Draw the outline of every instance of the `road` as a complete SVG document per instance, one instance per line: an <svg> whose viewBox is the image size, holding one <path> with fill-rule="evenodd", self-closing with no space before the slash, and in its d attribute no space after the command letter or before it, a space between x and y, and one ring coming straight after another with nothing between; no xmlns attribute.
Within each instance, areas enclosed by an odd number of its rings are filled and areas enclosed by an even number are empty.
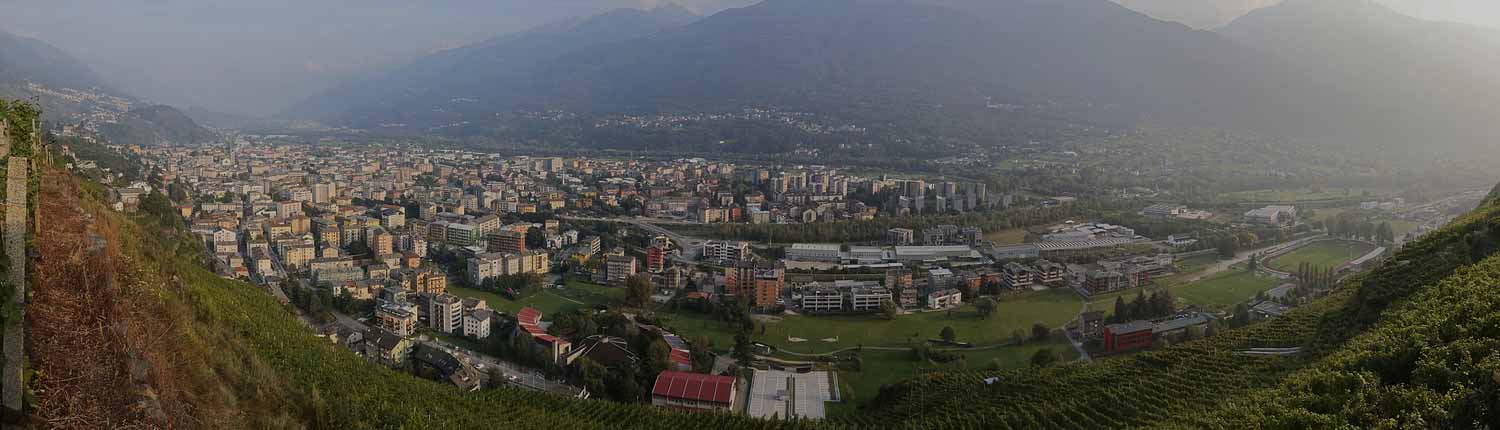
<svg viewBox="0 0 1500 430"><path fill-rule="evenodd" d="M563 216L560 219L572 221L615 222L630 224L645 231L665 236L676 244L683 252L677 259L689 264L693 264L696 257L701 255L705 239L682 235L654 224L705 225L703 224L671 221L665 221L646 218L610 218Z"/></svg>

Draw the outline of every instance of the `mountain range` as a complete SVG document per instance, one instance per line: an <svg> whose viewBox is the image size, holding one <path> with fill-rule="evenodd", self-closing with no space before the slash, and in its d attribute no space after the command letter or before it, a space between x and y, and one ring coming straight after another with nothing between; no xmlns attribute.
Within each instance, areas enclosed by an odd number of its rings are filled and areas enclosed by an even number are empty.
<svg viewBox="0 0 1500 430"><path fill-rule="evenodd" d="M1398 14L1368 0L1293 0L1257 10L1216 31L1199 31L1179 23L1162 21L1105 0L770 0L700 18L678 8L615 12L588 19L555 24L432 55L376 80L354 83L308 100L284 116L309 117L358 128L394 127L424 131L451 124L488 124L505 112L561 110L591 114L730 111L761 106L812 112L843 120L899 121L921 106L941 106L954 110L983 108L987 100L1022 106L1041 106L1075 120L1117 126L1149 122L1256 130L1284 136L1407 143L1413 140L1475 142L1495 134L1489 93L1496 90L1492 32L1459 24L1425 21Z"/></svg>
<svg viewBox="0 0 1500 430"><path fill-rule="evenodd" d="M812 113L829 122L961 138L982 143L1000 141L1042 119L1125 129L1144 123L1250 130L1278 136L1407 145L1413 143L1488 144L1500 131L1491 119L1500 113L1500 77L1500 31L1460 24L1422 20L1399 14L1370 0L1289 0L1254 10L1211 32L1156 18L1107 0L767 0L704 17L672 5L646 10L626 9L555 23L434 54L375 77L353 80L311 97L280 115L284 119L323 121L329 125L412 134L429 133L507 137L517 113L563 111L583 116L565 133L542 132L533 134L596 145L619 135L589 135L588 119L620 114L717 113L764 107ZM54 93L66 89L136 101L113 90L83 63L38 40L0 34L0 97L31 96L41 87L50 116L109 106L111 100ZM1270 1L1248 0L1202 3L1225 17ZM1118 0L1140 10L1170 6L1173 0ZM228 125L247 121L195 112ZM708 133L688 140L718 140ZM167 134L191 137L195 130Z"/></svg>
<svg viewBox="0 0 1500 430"><path fill-rule="evenodd" d="M194 144L212 140L213 133L195 123L181 112L170 106L144 103L116 89L84 62L59 49L40 40L0 32L0 97L35 100L43 109L43 118L50 123L89 123L110 141L123 144L151 144L170 142ZM107 113L115 120L99 122L94 113Z"/></svg>
<svg viewBox="0 0 1500 430"><path fill-rule="evenodd" d="M1252 11L1280 3L1283 0L1113 0L1118 4L1158 19L1182 23L1196 29L1217 29Z"/></svg>

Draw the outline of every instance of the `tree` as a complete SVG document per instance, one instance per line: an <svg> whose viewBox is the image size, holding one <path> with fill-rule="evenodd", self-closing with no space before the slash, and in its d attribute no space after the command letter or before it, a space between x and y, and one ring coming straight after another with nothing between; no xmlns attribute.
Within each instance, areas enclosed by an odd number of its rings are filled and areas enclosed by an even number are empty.
<svg viewBox="0 0 1500 430"><path fill-rule="evenodd" d="M1121 322L1128 320L1129 310L1123 296L1118 296L1114 305L1114 312L1111 318L1112 321Z"/></svg>
<svg viewBox="0 0 1500 430"><path fill-rule="evenodd" d="M635 403L640 401L644 393L637 379L637 373L634 367L627 366L623 368L610 372L610 376L607 380L606 385L609 396L616 401L624 403Z"/></svg>
<svg viewBox="0 0 1500 430"><path fill-rule="evenodd" d="M645 307L650 301L651 294L654 289L648 274L637 274L627 279L626 286L625 305L635 307Z"/></svg>
<svg viewBox="0 0 1500 430"><path fill-rule="evenodd" d="M1060 361L1061 361L1061 356L1052 347L1048 347L1040 349L1033 354L1030 361L1032 366L1043 368L1050 367Z"/></svg>
<svg viewBox="0 0 1500 430"><path fill-rule="evenodd" d="M605 367L586 357L580 359L578 363L579 369L579 377L585 389L594 395L603 395L607 394L606 387L606 380L609 376L609 371Z"/></svg>
<svg viewBox="0 0 1500 430"><path fill-rule="evenodd" d="M1258 254L1252 254L1248 262L1247 267L1249 272L1255 272L1259 267L1259 258Z"/></svg>
<svg viewBox="0 0 1500 430"><path fill-rule="evenodd" d="M700 336L693 340L690 355L694 372L701 373L708 373L712 371L715 360L715 356L712 351L712 343L705 337Z"/></svg>
<svg viewBox="0 0 1500 430"><path fill-rule="evenodd" d="M1046 340L1050 337L1051 331L1043 322L1035 322L1032 327L1032 338L1035 340L1042 341Z"/></svg>
<svg viewBox="0 0 1500 430"><path fill-rule="evenodd" d="M671 349L663 339L657 339L651 342L647 348L642 364L648 375L653 375L658 374L668 368L670 364Z"/></svg>
<svg viewBox="0 0 1500 430"><path fill-rule="evenodd" d="M881 302L881 313L886 319L891 320L895 319L899 314L899 309L893 301L888 299Z"/></svg>
<svg viewBox="0 0 1500 430"><path fill-rule="evenodd" d="M954 330L951 326L946 326L941 330L940 337L946 342L952 343L956 338L956 334Z"/></svg>
<svg viewBox="0 0 1500 430"><path fill-rule="evenodd" d="M976 303L976 309L981 317L982 318L989 318L995 310L996 306L994 299L986 297L979 299Z"/></svg>
<svg viewBox="0 0 1500 430"><path fill-rule="evenodd" d="M1024 344L1026 338L1026 334L1024 330L1017 328L1012 331L1011 335L1014 345L1020 345Z"/></svg>
<svg viewBox="0 0 1500 430"><path fill-rule="evenodd" d="M539 228L533 227L528 229L525 235L525 241L528 249L542 249L546 248L547 240L546 230Z"/></svg>
<svg viewBox="0 0 1500 430"><path fill-rule="evenodd" d="M734 339L735 343L732 352L732 356L742 367L748 365L753 359L752 345L749 339L749 333L741 332L736 334Z"/></svg>

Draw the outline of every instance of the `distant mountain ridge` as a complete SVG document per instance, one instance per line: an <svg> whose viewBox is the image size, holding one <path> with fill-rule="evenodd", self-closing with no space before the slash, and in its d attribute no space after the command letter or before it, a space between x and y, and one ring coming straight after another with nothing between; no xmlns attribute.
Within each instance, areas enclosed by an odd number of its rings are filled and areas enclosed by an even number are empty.
<svg viewBox="0 0 1500 430"><path fill-rule="evenodd" d="M1119 4L1157 19L1182 23L1193 28L1209 30L1221 27L1254 10L1274 5L1283 0L1112 0Z"/></svg>
<svg viewBox="0 0 1500 430"><path fill-rule="evenodd" d="M1500 30L1449 22L1429 21L1404 15L1371 0L1287 0L1279 5L1254 11L1217 31L1243 44L1275 56L1321 84L1347 95L1350 103L1370 107L1375 118L1401 125L1382 130L1398 140L1425 145L1445 139L1492 143L1500 134L1494 120L1500 113L1500 61Z"/></svg>
<svg viewBox="0 0 1500 430"><path fill-rule="evenodd" d="M100 132L109 142L125 144L156 145L164 144L195 145L215 142L217 135L213 132L200 126L185 114L173 107L164 105L153 105L134 108L120 116L117 122L100 124Z"/></svg>
<svg viewBox="0 0 1500 430"><path fill-rule="evenodd" d="M304 115L356 128L487 135L510 127L497 118L509 112L569 111L587 115L725 112L760 106L815 113L839 121L907 125L916 111L982 109L989 103L1044 107L1048 114L1084 123L1127 128L1143 122L1249 130L1290 137L1406 145L1413 141L1488 143L1496 132L1488 90L1496 62L1462 61L1461 49L1491 50L1486 33L1451 24L1383 17L1388 10L1367 0L1293 0L1248 14L1216 33L1156 19L1107 0L769 0L693 20L684 13L621 11L586 20L556 24L433 55L374 84L357 84L314 98L288 116ZM1403 63L1441 55L1443 66ZM1466 95L1455 82L1473 83L1483 90ZM1350 50L1384 53L1364 58L1342 54ZM1409 83L1447 75L1451 83ZM1382 65L1378 73L1359 73L1366 65Z"/></svg>
<svg viewBox="0 0 1500 430"><path fill-rule="evenodd" d="M399 121L400 114L390 108L448 102L453 98L470 99L487 83L509 79L528 72L531 67L589 46L634 39L691 22L701 17L674 3L650 10L620 9L589 18L572 19L494 38L478 43L433 54L378 78L350 83L310 98L277 116L283 118L349 119L353 117L380 118Z"/></svg>
<svg viewBox="0 0 1500 430"><path fill-rule="evenodd" d="M0 63L0 84L16 84L31 82L47 86L112 91L98 74L81 61L61 50L40 40L20 36L0 31Z"/></svg>

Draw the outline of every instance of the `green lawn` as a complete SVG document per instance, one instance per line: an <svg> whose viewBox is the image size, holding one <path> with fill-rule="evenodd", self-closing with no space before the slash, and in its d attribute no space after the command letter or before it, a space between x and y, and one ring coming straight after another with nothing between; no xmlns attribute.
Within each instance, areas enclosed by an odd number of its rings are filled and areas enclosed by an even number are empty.
<svg viewBox="0 0 1500 430"><path fill-rule="evenodd" d="M623 299L623 289L586 283L569 278L563 289L548 288L517 301L510 300L497 294L470 288L450 286L448 292L460 297L471 297L485 300L491 308L513 315L523 307L530 306L543 312L545 319L550 319L549 315L596 304L615 305Z"/></svg>
<svg viewBox="0 0 1500 430"><path fill-rule="evenodd" d="M858 346L907 346L912 338L918 341L938 337L943 327L953 327L960 341L983 345L1008 340L1015 329L1029 330L1033 323L1040 321L1051 327L1058 327L1075 318L1083 302L1072 291L1057 289L1011 297L1001 300L993 316L981 319L972 305L966 305L951 311L919 312L889 320L874 314L859 315L819 316L787 315L779 316L780 321L763 324L752 339L788 351L802 353L821 353ZM721 350L732 343L732 328L716 319L688 311L673 313L663 311L660 315L667 321L663 323L681 335L691 338L698 336L708 337ZM806 339L794 342L790 338Z"/></svg>
<svg viewBox="0 0 1500 430"><path fill-rule="evenodd" d="M1340 267L1352 260L1372 250L1372 246L1361 242L1343 241L1334 240L1317 242L1301 248L1269 261L1269 267L1286 272L1294 272L1301 263L1308 263L1314 267L1327 268L1331 267L1335 268Z"/></svg>
<svg viewBox="0 0 1500 430"><path fill-rule="evenodd" d="M1217 309L1224 309L1252 298L1258 293L1279 286L1282 281L1268 275L1254 274L1242 269L1227 271L1202 280L1173 288L1172 292L1176 297L1189 303Z"/></svg>
<svg viewBox="0 0 1500 430"><path fill-rule="evenodd" d="M1059 353L1067 360L1077 359L1078 353L1067 341L1058 339L1045 342L1027 344L1017 347L1004 347L981 351L961 352L965 359L961 361L943 364L921 363L914 360L909 351L882 351L866 350L859 353L863 362L861 372L841 371L838 376L841 390L846 401L842 403L830 403L826 405L830 416L852 413L856 413L858 405L872 400L879 392L880 386L904 381L928 372L943 370L988 369L996 365L1003 369L1029 366L1032 355L1041 348L1050 347Z"/></svg>

